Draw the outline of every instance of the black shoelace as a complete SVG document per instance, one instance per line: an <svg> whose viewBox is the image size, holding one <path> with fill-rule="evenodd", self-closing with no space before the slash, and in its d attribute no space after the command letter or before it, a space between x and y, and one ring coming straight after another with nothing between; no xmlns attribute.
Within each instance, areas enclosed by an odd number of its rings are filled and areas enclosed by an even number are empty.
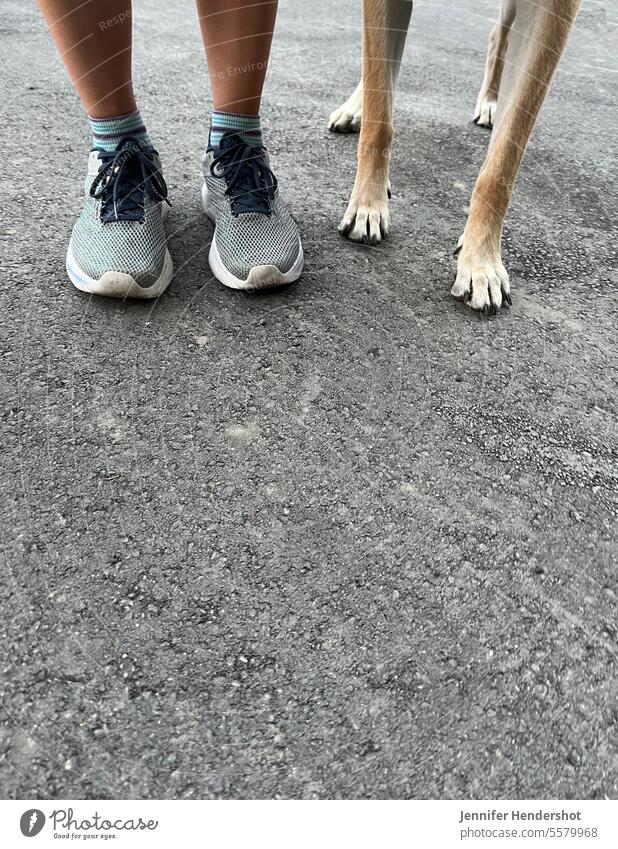
<svg viewBox="0 0 618 849"><path fill-rule="evenodd" d="M135 139L128 138L121 141L116 150L111 152L99 151L99 155L102 165L90 188L90 195L101 202L101 222L106 223L117 221L145 221L145 196L147 191L154 200L168 203L166 182L152 157L152 149L143 149Z"/></svg>
<svg viewBox="0 0 618 849"><path fill-rule="evenodd" d="M215 177L224 179L226 184L225 194L230 197L232 214L236 217L243 213L271 214L271 205L277 186L277 180L266 161L264 148L247 144L239 134L229 133L223 137L210 166L211 174Z"/></svg>

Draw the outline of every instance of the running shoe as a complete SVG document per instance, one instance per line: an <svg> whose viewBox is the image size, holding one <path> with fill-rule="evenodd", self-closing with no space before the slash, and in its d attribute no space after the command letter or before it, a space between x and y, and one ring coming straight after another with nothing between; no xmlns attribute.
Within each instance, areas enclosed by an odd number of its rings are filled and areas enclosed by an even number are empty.
<svg viewBox="0 0 618 849"><path fill-rule="evenodd" d="M303 250L296 225L280 197L276 178L270 167L266 149L246 143L238 133L232 131L224 135L218 148L207 150L204 159L204 179L202 198L204 210L216 225L209 255L209 263L215 277L226 286L236 289L264 289L292 283L300 277L304 263Z"/></svg>
<svg viewBox="0 0 618 849"><path fill-rule="evenodd" d="M66 265L68 276L77 288L85 292L114 297L156 298L166 290L173 276L172 260L166 245L165 219L168 207L166 183L162 175L158 154L152 147L144 148L133 138L125 138L112 153L95 148L90 155L85 186L85 205L74 226L67 253Z"/></svg>

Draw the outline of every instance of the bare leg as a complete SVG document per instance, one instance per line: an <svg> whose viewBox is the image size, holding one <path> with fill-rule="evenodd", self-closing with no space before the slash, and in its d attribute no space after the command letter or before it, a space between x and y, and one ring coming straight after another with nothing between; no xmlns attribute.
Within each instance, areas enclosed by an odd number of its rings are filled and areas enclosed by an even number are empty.
<svg viewBox="0 0 618 849"><path fill-rule="evenodd" d="M363 118L358 151L358 164L355 184L350 201L339 230L353 240L375 245L388 234L390 223L388 204L390 154L393 135L393 98L395 85L412 9L411 0L364 0L363 73Z"/></svg>
<svg viewBox="0 0 618 849"><path fill-rule="evenodd" d="M514 0L504 3L499 18L490 35L489 44L484 77L478 97L474 114L474 122L483 127L491 128L493 124L498 98L508 40L508 34L514 18L516 5Z"/></svg>
<svg viewBox="0 0 618 849"><path fill-rule="evenodd" d="M196 0L204 46L206 51L212 88L214 109L222 111L258 115L264 81L268 63L278 4L276 0L204 0Z"/></svg>
<svg viewBox="0 0 618 849"><path fill-rule="evenodd" d="M509 204L512 191L528 141L581 4L581 0L515 0L515 15L509 36L503 77L500 88L494 129L487 157L479 175L471 200L469 217L460 243L457 277L451 294L465 299L473 309L495 311L506 300L510 302L508 275L501 261L501 240L503 223Z"/></svg>
<svg viewBox="0 0 618 849"><path fill-rule="evenodd" d="M92 117L103 118L128 114L136 109L131 69L132 31L130 0L110 0L104 4L89 0L38 0L50 31L76 89L87 112Z"/></svg>

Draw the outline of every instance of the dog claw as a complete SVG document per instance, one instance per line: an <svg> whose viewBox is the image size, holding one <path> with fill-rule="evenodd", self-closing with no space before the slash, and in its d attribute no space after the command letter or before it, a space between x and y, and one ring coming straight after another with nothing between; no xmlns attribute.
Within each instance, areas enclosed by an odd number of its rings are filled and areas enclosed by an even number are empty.
<svg viewBox="0 0 618 849"><path fill-rule="evenodd" d="M453 255L454 257L458 257L463 247L463 243L461 244L459 244L453 253Z"/></svg>
<svg viewBox="0 0 618 849"><path fill-rule="evenodd" d="M503 298L509 306L512 306L512 299L510 293L506 291L504 287L502 287L502 294Z"/></svg>

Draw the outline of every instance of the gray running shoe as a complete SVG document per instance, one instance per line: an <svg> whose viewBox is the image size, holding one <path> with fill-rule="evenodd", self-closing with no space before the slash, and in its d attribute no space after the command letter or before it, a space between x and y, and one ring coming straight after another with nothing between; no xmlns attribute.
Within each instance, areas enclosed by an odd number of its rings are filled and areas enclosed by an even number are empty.
<svg viewBox="0 0 618 849"><path fill-rule="evenodd" d="M91 152L85 184L85 205L74 227L68 249L66 263L67 272L74 285L82 291L114 297L156 298L166 290L173 276L172 260L166 245L165 219L168 205L166 185L161 172L158 154L153 148L142 148L135 139L125 138L113 153L96 149Z"/></svg>
<svg viewBox="0 0 618 849"><path fill-rule="evenodd" d="M230 132L224 135L218 148L207 150L204 160L204 182L202 192L203 208L216 225L209 256L209 263L215 277L226 286L237 289L263 289L291 283L300 277L305 262L297 227L279 195L276 178L270 168L265 148L248 145L238 133Z"/></svg>

